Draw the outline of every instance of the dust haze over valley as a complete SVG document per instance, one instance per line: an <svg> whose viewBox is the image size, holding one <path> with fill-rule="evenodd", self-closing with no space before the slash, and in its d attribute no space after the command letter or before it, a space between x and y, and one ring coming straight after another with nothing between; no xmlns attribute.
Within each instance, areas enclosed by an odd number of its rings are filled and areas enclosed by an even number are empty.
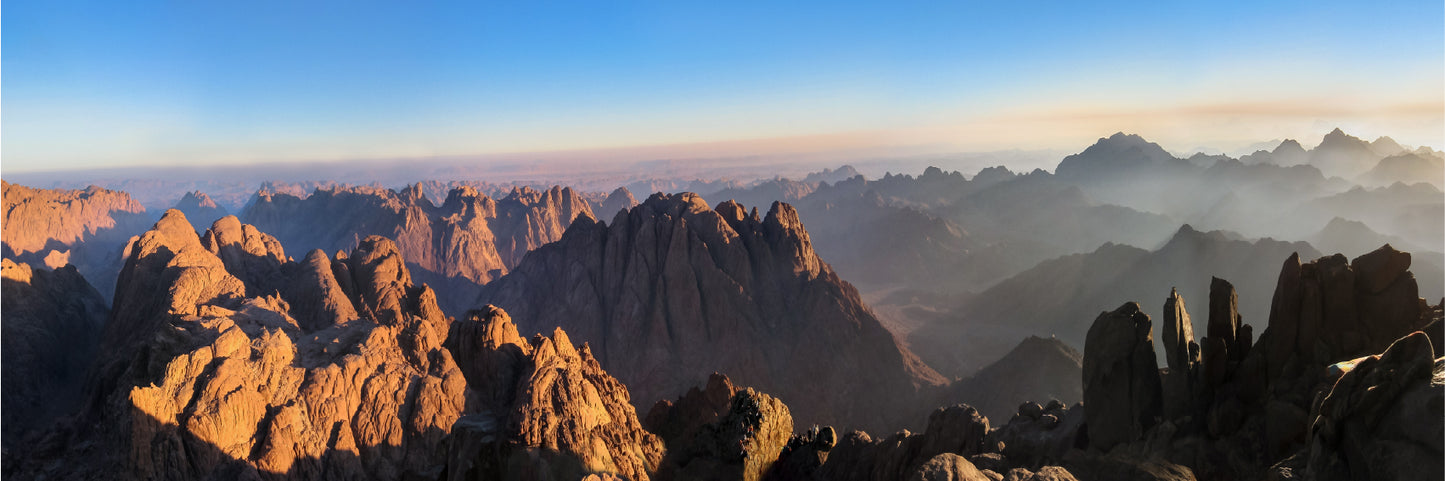
<svg viewBox="0 0 1445 481"><path fill-rule="evenodd" d="M7 479L261 480L1162 481L1436 480L1445 477L1445 112L1445 54L1439 2L1115 5L923 4L462 3L318 5L80 3L17 3L6 8L0 191L0 475Z"/></svg>
<svg viewBox="0 0 1445 481"><path fill-rule="evenodd" d="M638 162L607 174L528 171L525 176L444 177L453 167L421 169L383 164L318 178L254 181L182 171L145 179L103 180L119 172L94 173L97 185L69 191L81 181L52 180L41 188L5 181L6 386L6 435L12 473L56 472L38 460L75 454L29 451L19 440L65 434L72 410L99 417L88 375L126 363L109 324L156 317L136 308L149 294L135 290L148 238L162 228L197 247L237 280L232 293L206 301L171 300L170 313L234 322L257 343L269 332L322 333L365 322L394 325L382 311L399 294L401 310L419 309L437 341L453 342L442 319L476 318L476 308L503 309L519 333L566 331L569 341L591 346L585 361L618 377L644 429L664 415L653 404L682 395L717 371L786 405L793 423L882 432L921 428L931 406L965 403L996 424L1014 418L1019 402L1059 400L1064 407L1084 400L1081 372L1092 316L1133 300L1148 318L1167 319L1166 297L1174 293L1213 316L1219 278L1236 288L1239 325L1261 333L1277 316L1279 264L1284 258L1310 260L1337 253L1353 259L1385 245L1409 252L1408 266L1422 302L1445 297L1440 153L1427 146L1405 148L1386 138L1367 142L1336 129L1308 150L1291 139L1239 158L1200 154L1181 158L1137 135L1116 133L1060 158L1055 168L1024 170L1008 163L1040 153L946 154L854 162L859 165L914 170L870 175L851 163L808 171L807 164L779 167L776 175L741 160ZM338 267L381 248L406 288L367 295L360 275L378 267ZM584 468L683 477L692 461L641 459L639 467ZM174 296L199 288L203 300L218 287L185 286L186 274L161 274ZM1057 458L1086 478L1113 469ZM963 164L999 161L966 174L920 163ZM1384 169L1409 156L1419 169ZM399 473L435 462L408 459ZM63 174L30 173L11 177L34 180ZM1152 349L1154 362L1164 365L1166 349ZM396 462L363 453L361 463ZM1185 466L1198 472L1241 467ZM461 424L473 407L454 408ZM826 461L805 473L829 473ZM1163 323L1149 337L1167 339ZM37 377L41 365L62 371ZM146 346L143 333L126 345Z"/></svg>

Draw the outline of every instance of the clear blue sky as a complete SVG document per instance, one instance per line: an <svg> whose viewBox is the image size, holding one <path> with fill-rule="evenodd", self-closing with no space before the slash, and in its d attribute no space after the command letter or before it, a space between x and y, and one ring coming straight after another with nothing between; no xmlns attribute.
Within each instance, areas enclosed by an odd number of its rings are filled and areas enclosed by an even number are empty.
<svg viewBox="0 0 1445 481"><path fill-rule="evenodd" d="M1445 13L1439 0L1398 2L1145 2L1133 3L939 2L819 3L663 2L619 6L620 2L521 2L432 5L427 2L5 2L0 37L0 136L5 171L111 166L399 157L542 151L816 136L820 145L855 137L899 143L946 143L963 148L1077 148L1116 130L1134 130L1178 147L1322 134L1337 123L1364 136L1391 135L1407 143L1440 145L1445 79Z"/></svg>

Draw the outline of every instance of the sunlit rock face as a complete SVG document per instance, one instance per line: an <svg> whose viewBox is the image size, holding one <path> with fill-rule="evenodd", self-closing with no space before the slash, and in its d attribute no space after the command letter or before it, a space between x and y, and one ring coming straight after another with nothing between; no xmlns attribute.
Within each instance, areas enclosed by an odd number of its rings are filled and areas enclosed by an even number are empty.
<svg viewBox="0 0 1445 481"><path fill-rule="evenodd" d="M74 265L106 300L113 294L115 278L123 261L122 252L130 237L145 231L152 221L142 205L125 192L109 190L93 186L85 190L41 189L0 181L3 191L3 216L0 220L4 256L20 262L57 269L67 264Z"/></svg>
<svg viewBox="0 0 1445 481"><path fill-rule="evenodd" d="M792 416L802 422L892 430L917 412L906 408L921 389L942 383L942 379L897 342L862 302L854 288L840 279L813 251L811 240L791 206L775 202L765 216L728 201L711 210L699 196L688 194L655 195L631 211L616 214L610 225L578 218L559 241L534 251L507 276L487 286L478 302L506 308L524 332L546 331L560 325L576 339L588 342L601 364L629 386L641 406L682 393L714 372L725 372L737 382L769 393L794 407Z"/></svg>
<svg viewBox="0 0 1445 481"><path fill-rule="evenodd" d="M354 250L331 257L314 250L301 262L290 261L274 238L229 216L198 236L181 213L173 209L131 245L113 314L105 327L101 352L86 388L86 403L73 422L59 424L41 444L26 447L6 469L26 475L87 479L198 479L216 475L269 479L437 479L455 458L453 432L465 416L492 420L508 434L490 441L490 452L561 452L552 464L577 468L577 473L612 473L639 480L655 469L663 451L659 440L642 430L625 387L602 371L586 346L577 349L560 330L525 344L500 310L455 323L440 311L433 290L413 282L394 242L379 236L367 237ZM520 355L504 368L486 360ZM7 262L7 280L26 276ZM452 348L464 353L461 366L453 359Z"/></svg>

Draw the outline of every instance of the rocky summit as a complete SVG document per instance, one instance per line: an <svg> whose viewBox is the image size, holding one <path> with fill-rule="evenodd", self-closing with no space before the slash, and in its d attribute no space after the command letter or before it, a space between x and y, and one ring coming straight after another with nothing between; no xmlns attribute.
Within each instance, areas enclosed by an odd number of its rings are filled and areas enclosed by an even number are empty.
<svg viewBox="0 0 1445 481"><path fill-rule="evenodd" d="M891 430L910 420L918 392L942 383L941 377L911 354L877 320L852 287L814 253L810 239L791 206L776 202L764 215L729 201L712 210L698 195L686 194L655 195L631 211L618 213L610 225L579 217L559 241L532 252L507 276L486 286L477 304L493 304L508 310L524 332L543 331L559 326L590 345L602 365L630 387L641 407L685 391L718 370L736 381L770 393L794 407L793 417L803 422Z"/></svg>
<svg viewBox="0 0 1445 481"><path fill-rule="evenodd" d="M441 313L432 289L414 283L393 241L379 236L364 238L354 250L331 257L314 250L301 262L290 261L274 238L231 217L220 219L202 236L193 231L181 211L172 210L129 246L114 309L101 334L103 339L88 378L77 389L84 393L81 409L24 446L7 446L6 477L84 479L438 479L491 479L495 473L540 473L538 480L560 473L604 473L644 480L662 458L661 442L641 428L625 387L602 371L586 346L577 349L559 329L551 337L522 341L501 310L494 310L455 322ZM30 286L19 285L27 272L6 262L7 343L12 311L11 288L51 289L68 274L32 273ZM6 385L6 415L11 413L12 390ZM538 460L535 453L557 453Z"/></svg>

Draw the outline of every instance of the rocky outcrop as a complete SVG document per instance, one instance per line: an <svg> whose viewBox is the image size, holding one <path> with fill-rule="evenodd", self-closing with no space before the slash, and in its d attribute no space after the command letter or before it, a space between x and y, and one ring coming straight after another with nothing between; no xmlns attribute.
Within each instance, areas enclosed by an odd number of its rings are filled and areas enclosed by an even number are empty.
<svg viewBox="0 0 1445 481"><path fill-rule="evenodd" d="M1445 430L1439 422L1445 402L1445 363L1436 360L1432 345L1424 333L1416 332L1397 341L1381 354L1335 365L1344 373L1311 414L1310 440L1307 451L1282 464L1303 462L1303 478L1318 480L1433 480L1445 476L1445 462L1440 457L1445 451ZM1279 475L1283 466L1277 466L1273 471Z"/></svg>
<svg viewBox="0 0 1445 481"><path fill-rule="evenodd" d="M109 311L100 294L71 265L51 270L36 268L6 259L0 261L0 307L4 311L2 340L3 388L0 388L3 417L3 448L12 452L27 433L49 427L58 417L72 413L80 403L86 370L94 359L101 331Z"/></svg>
<svg viewBox="0 0 1445 481"><path fill-rule="evenodd" d="M106 327L102 353L89 387L90 402L74 422L27 451L21 473L75 478L197 479L220 472L224 477L394 479L406 476L437 477L445 466L446 436L467 406L468 385L449 352L441 347L448 326L428 288L411 284L390 240L366 238L350 256L330 260L345 279L342 299L362 318L303 327L289 313L287 295L302 304L319 302L293 293L248 298L248 283L230 271L252 264L230 262L236 252L274 261L282 254L261 234L232 237L255 229L219 220L202 241L179 211L172 210L130 246L111 320Z"/></svg>
<svg viewBox="0 0 1445 481"><path fill-rule="evenodd" d="M734 480L759 481L769 474L793 435L793 419L786 405L771 396L746 387L735 391L726 408L717 414L716 419L681 433L667 442L671 448L659 474L659 479L698 480Z"/></svg>
<svg viewBox="0 0 1445 481"><path fill-rule="evenodd" d="M1045 405L1029 402L1020 405L1017 413L1007 423L990 432L984 443L988 445L1003 445L1002 449L995 460L985 467L1003 473L1014 467L1037 467L1067 459L1073 450L1087 448L1089 439L1085 431L1085 410L1077 403L1071 408L1058 401L1050 401Z"/></svg>
<svg viewBox="0 0 1445 481"><path fill-rule="evenodd" d="M1340 254L1301 264L1298 255L1285 260L1279 276L1270 317L1267 362L1271 381L1286 382L1310 368L1382 351L1396 339L1406 333L1423 328L1428 321L1423 314L1427 306L1419 297L1414 277L1409 271L1411 259L1409 253L1400 252L1387 245L1350 261ZM1312 383L1316 376L1312 375L1303 382Z"/></svg>
<svg viewBox="0 0 1445 481"><path fill-rule="evenodd" d="M143 207L124 192L108 190L93 186L84 190L38 189L0 181L3 191L3 256L20 262L57 268L66 264L74 265L88 279L107 300L114 292L114 279L123 260L121 252L130 237L146 230L150 221Z"/></svg>
<svg viewBox="0 0 1445 481"><path fill-rule="evenodd" d="M441 313L433 290L413 282L396 244L378 235L362 239L354 250L329 257L317 249L299 263L290 260L273 237L227 216L198 236L180 211L171 210L130 246L115 305L78 414L32 443L6 453L6 478L127 479L439 479L578 479L589 473L646 481L658 468L664 452L660 439L642 429L625 386L603 371L588 346L575 347L561 330L523 341L503 310L487 309L455 322ZM48 274L27 271L6 261L6 341L45 338L13 336L10 328L29 318L11 304L32 299L11 295L12 279L49 279ZM6 415L24 413L23 406L11 410L11 397L31 394L13 387L7 371ZM780 448L792 430L788 420L786 432L768 438ZM12 358L30 351L6 348L7 370Z"/></svg>
<svg viewBox="0 0 1445 481"><path fill-rule="evenodd" d="M511 312L524 332L549 330L559 325L576 338L588 342L602 365L630 387L636 399L655 401L686 390L711 372L728 372L734 381L772 394L796 408L792 415L805 424L898 427L908 414L902 407L922 389L942 383L942 379L898 343L862 302L854 288L842 280L813 252L811 240L792 207L776 202L765 216L728 201L711 210L696 194L658 195L627 213L617 215L611 225L578 218L560 241L535 250L506 277L487 286L477 304L494 304Z"/></svg>
<svg viewBox="0 0 1445 481"><path fill-rule="evenodd" d="M1058 339L1030 336L999 360L967 378L957 381L948 387L942 405L964 403L977 408L980 413L991 419L1006 422L1017 412L1020 403L1031 401L1047 402L1055 400L1063 405L1071 405L1083 401L1082 378L1082 353Z"/></svg>
<svg viewBox="0 0 1445 481"><path fill-rule="evenodd" d="M936 409L929 417L928 426L924 432L915 434L905 430L875 441L866 432L854 431L844 435L838 442L817 474L817 479L844 480L888 480L905 479L917 472L925 464L940 454L951 453L966 457L981 453L995 451L983 441L989 430L989 421L966 404Z"/></svg>
<svg viewBox="0 0 1445 481"><path fill-rule="evenodd" d="M658 468L664 453L662 441L642 428L625 386L602 370L586 343L579 350L560 328L549 337L539 335L523 341L505 311L489 306L455 322L445 344L455 357L470 385L474 386L485 410L459 420L448 455L447 478L452 480L481 479L579 479L588 474L616 475L635 480L647 481Z"/></svg>
<svg viewBox="0 0 1445 481"><path fill-rule="evenodd" d="M569 188L556 187L542 192L524 187L514 189L502 199L494 199L467 185L453 189L439 206L422 194L421 183L398 191L373 187L335 187L317 190L305 198L260 190L242 215L241 220L275 236L281 243L303 253L317 248L327 252L351 249L364 237L379 235L394 239L399 253L412 270L444 294L443 308L459 314L472 306L469 301L451 302L455 299L470 299L476 295L476 285L489 282L511 270L528 251L558 239L576 217L593 215L587 202Z"/></svg>
<svg viewBox="0 0 1445 481"><path fill-rule="evenodd" d="M144 208L126 193L93 187L85 190L61 190L37 189L1 181L3 187L4 207L3 222L5 226L3 241L12 256L45 250L54 245L71 246L114 230L122 231L120 235L129 236L133 227L137 231L144 230Z"/></svg>
<svg viewBox="0 0 1445 481"><path fill-rule="evenodd" d="M1106 451L1116 445L1142 438L1143 434L1157 423L1162 414L1162 388L1151 333L1152 323L1147 315L1142 313L1137 303L1130 302L1113 311L1101 313L1089 329L1083 359L1083 392L1086 409L1089 443L1091 447Z"/></svg>
<svg viewBox="0 0 1445 481"><path fill-rule="evenodd" d="M172 207L184 213L189 221L190 220L195 230L202 231L211 223L229 214L225 208L220 206L206 193L198 191L189 191Z"/></svg>
<svg viewBox="0 0 1445 481"><path fill-rule="evenodd" d="M953 453L943 453L929 460L907 478L911 481L991 481L991 477L987 476L964 457ZM1034 479L1031 472L1028 477L1014 476L1006 479Z"/></svg>
<svg viewBox="0 0 1445 481"><path fill-rule="evenodd" d="M1438 419L1445 397L1445 363L1436 362L1432 339L1445 339L1439 309L1416 297L1409 255L1386 246L1349 262L1340 254L1301 264L1298 254L1290 256L1279 273L1268 326L1256 342L1236 308L1244 296L1222 279L1212 279L1207 331L1197 355L1181 333L1193 330L1178 291L1166 298L1166 371L1155 368L1147 318L1132 303L1100 317L1090 329L1084 357L1084 405L1077 407L1022 405L1009 423L988 436L987 444L1002 443L1000 456L981 457L975 462L1000 469L1058 463L1082 479L1305 479L1433 479L1445 470L1440 426L1421 419ZM1162 379L1163 417L1158 399Z"/></svg>
<svg viewBox="0 0 1445 481"><path fill-rule="evenodd" d="M657 434L674 449L682 449L682 443L687 443L696 437L697 432L702 426L716 423L728 410L734 396L739 390L726 375L714 373L709 376L703 389L699 389L695 386L675 400L659 400L648 412L644 421L644 427L650 432Z"/></svg>
<svg viewBox="0 0 1445 481"><path fill-rule="evenodd" d="M1162 375L1162 387L1164 414L1166 419L1177 419L1193 412L1199 393L1196 381L1200 362L1200 347L1194 340L1192 322L1187 310L1184 298L1178 294L1176 290L1171 289L1170 296L1165 300L1161 342L1164 346L1165 355L1168 371Z"/></svg>

